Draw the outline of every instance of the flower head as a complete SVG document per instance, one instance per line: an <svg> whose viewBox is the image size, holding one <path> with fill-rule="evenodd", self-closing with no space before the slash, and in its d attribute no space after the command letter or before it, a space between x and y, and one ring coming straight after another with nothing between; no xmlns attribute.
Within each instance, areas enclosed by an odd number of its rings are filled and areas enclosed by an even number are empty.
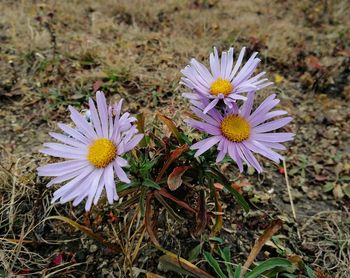
<svg viewBox="0 0 350 278"><path fill-rule="evenodd" d="M255 70L261 59L255 57L259 54L255 52L241 69L240 68L245 52L245 47L241 50L237 61L234 66L233 59L233 48L231 48L226 52L222 52L221 60L220 60L217 49L214 47L214 52L210 54L210 64L211 72L201 63L194 59L191 60L190 65L186 66L182 71L183 76L180 83L192 90L192 92L183 94L184 97L197 100L204 96L206 98L210 100L203 111L205 114L218 104L219 100L223 100L226 105L231 108L234 102L239 99L246 100L246 97L242 96L241 93L259 90L271 84L267 78L260 79L266 72L262 72L252 77Z"/></svg>
<svg viewBox="0 0 350 278"><path fill-rule="evenodd" d="M200 120L190 119L186 121L190 126L208 134L209 137L192 145L190 149L197 150L195 156L201 155L213 146L217 144L218 153L216 162L220 162L227 154L236 162L241 172L243 171L243 162L255 168L258 172L262 172L262 168L252 152L257 153L276 162L284 158L273 150L284 150L285 148L281 143L293 139L294 133L278 132L271 132L288 124L293 119L290 117L284 117L271 121L267 121L274 117L288 114L283 110L269 111L279 103L274 94L266 98L253 113L252 110L255 92L249 92L247 96L247 100L240 108L234 103L231 108L227 108L223 113L213 107L206 115L203 111L208 104L208 100L202 97L202 101L192 100L193 106L191 108L194 113Z"/></svg>
<svg viewBox="0 0 350 278"><path fill-rule="evenodd" d="M122 168L128 165L127 161L121 157L121 156L135 147L143 137L143 134L139 134L135 126L132 123L137 120L128 113L121 114L122 100L118 103L112 106L107 106L106 100L103 92L96 92L97 105L97 109L92 99L89 100L89 114L90 122L74 108L70 106L71 118L75 125L74 128L64 124L57 124L63 130L64 134L54 133L49 134L61 143L45 143L41 152L56 157L68 159L63 162L54 163L39 167L37 172L41 176L50 176L55 178L50 181L47 186L51 186L55 184L65 183L61 188L54 192L53 202L59 199L61 204L72 200L74 206L78 205L83 199L87 198L85 207L86 211L90 210L92 203L97 204L103 190L105 187L108 202L111 203L119 198L117 194L114 179L114 174L122 181L126 183L131 182Z"/></svg>

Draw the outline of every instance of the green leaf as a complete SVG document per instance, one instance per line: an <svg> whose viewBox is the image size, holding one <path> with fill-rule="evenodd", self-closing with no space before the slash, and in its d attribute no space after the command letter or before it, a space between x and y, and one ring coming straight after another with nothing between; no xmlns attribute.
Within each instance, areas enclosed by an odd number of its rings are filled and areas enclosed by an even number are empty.
<svg viewBox="0 0 350 278"><path fill-rule="evenodd" d="M227 277L222 271L218 263L214 258L209 252L204 252L204 256L206 260L216 273L220 278L227 278Z"/></svg>
<svg viewBox="0 0 350 278"><path fill-rule="evenodd" d="M347 196L348 197L350 198L350 185L345 186L343 187L343 191Z"/></svg>
<svg viewBox="0 0 350 278"><path fill-rule="evenodd" d="M117 192L119 193L134 186L137 186L138 184L138 182L136 182L132 181L132 182L128 184L124 183L118 183L116 184Z"/></svg>
<svg viewBox="0 0 350 278"><path fill-rule="evenodd" d="M189 257L188 260L191 261L195 260L199 255L201 252L203 243L201 243L199 244L192 249L191 249L189 253Z"/></svg>
<svg viewBox="0 0 350 278"><path fill-rule="evenodd" d="M219 244L223 244L224 242L224 240L219 237L210 237L209 240L211 241L215 241L219 243Z"/></svg>
<svg viewBox="0 0 350 278"><path fill-rule="evenodd" d="M241 270L241 264L239 264L236 268L235 270L234 277L235 278L240 278Z"/></svg>
<svg viewBox="0 0 350 278"><path fill-rule="evenodd" d="M210 169L212 170L205 172L210 176L215 179L219 181L235 198L237 202L241 205L246 212L249 212L249 205L242 195L237 191L233 188L232 189L231 185L224 175L218 171L214 169Z"/></svg>
<svg viewBox="0 0 350 278"><path fill-rule="evenodd" d="M231 264L231 256L229 247L222 248L224 249L219 248L219 253L222 258L224 261L229 278L233 278L234 277L233 268Z"/></svg>
<svg viewBox="0 0 350 278"><path fill-rule="evenodd" d="M335 184L336 183L331 182L327 182L323 187L323 192L328 192L332 190L334 188Z"/></svg>
<svg viewBox="0 0 350 278"><path fill-rule="evenodd" d="M148 186L146 187L153 188L159 190L160 188L160 186L156 183L153 181L149 179L145 179L143 182L143 185Z"/></svg>
<svg viewBox="0 0 350 278"><path fill-rule="evenodd" d="M304 265L306 272L309 278L315 278L314 272L308 265Z"/></svg>
<svg viewBox="0 0 350 278"><path fill-rule="evenodd" d="M260 275L266 271L272 269L276 267L282 267L287 268L292 266L292 264L289 260L280 258L272 258L270 259L269 259L260 264L256 267L249 273L248 272L245 276L245 278L250 278L261 277L258 275Z"/></svg>

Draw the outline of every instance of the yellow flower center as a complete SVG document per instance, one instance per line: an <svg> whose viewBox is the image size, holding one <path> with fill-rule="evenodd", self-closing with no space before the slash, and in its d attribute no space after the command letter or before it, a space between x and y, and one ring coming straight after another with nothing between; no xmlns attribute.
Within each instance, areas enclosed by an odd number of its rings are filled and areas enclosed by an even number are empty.
<svg viewBox="0 0 350 278"><path fill-rule="evenodd" d="M105 138L101 138L94 141L89 147L87 158L91 163L93 165L97 168L105 168L109 163L115 159L117 153L117 149L116 147L111 140Z"/></svg>
<svg viewBox="0 0 350 278"><path fill-rule="evenodd" d="M233 89L233 85L227 80L221 79L223 78L218 78L217 80L213 82L210 88L210 93L213 95L218 96L220 93L224 95L225 96L229 95L232 91Z"/></svg>
<svg viewBox="0 0 350 278"><path fill-rule="evenodd" d="M228 115L222 120L221 125L221 129L222 133L225 137L231 141L236 142L241 142L249 138L251 129L250 125L244 118L237 115Z"/></svg>

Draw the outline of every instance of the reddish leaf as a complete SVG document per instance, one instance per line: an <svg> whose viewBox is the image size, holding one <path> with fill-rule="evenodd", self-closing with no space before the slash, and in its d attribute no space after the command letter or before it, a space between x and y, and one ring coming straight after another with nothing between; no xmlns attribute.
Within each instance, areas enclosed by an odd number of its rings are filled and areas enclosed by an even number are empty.
<svg viewBox="0 0 350 278"><path fill-rule="evenodd" d="M176 167L173 171L168 177L167 183L170 190L173 191L177 189L181 186L182 182L182 175L192 166L179 166L181 167Z"/></svg>
<svg viewBox="0 0 350 278"><path fill-rule="evenodd" d="M193 214L195 214L197 213L196 210L195 210L186 203L185 202L178 199L172 195L168 192L167 192L165 188L161 188L158 192L160 194L164 197L169 199L173 201L180 206L184 208L188 211Z"/></svg>
<svg viewBox="0 0 350 278"><path fill-rule="evenodd" d="M112 224L113 223L117 222L119 218L117 217L119 216L115 216L111 210L108 215L108 223Z"/></svg>
<svg viewBox="0 0 350 278"><path fill-rule="evenodd" d="M186 145L182 145L174 150L170 155L170 156L164 165L156 179L156 182L159 182L164 174L165 172L168 168L177 158L181 156L181 154L188 150L189 147Z"/></svg>
<svg viewBox="0 0 350 278"><path fill-rule="evenodd" d="M242 194L242 188L246 186L250 186L252 184L249 181L245 180L241 181L240 181L232 183L231 187L237 191Z"/></svg>
<svg viewBox="0 0 350 278"><path fill-rule="evenodd" d="M196 216L196 221L197 223L196 228L194 232L194 235L197 236L203 233L207 224L208 220L206 208L206 202L205 195L204 191L200 191L199 206L199 210Z"/></svg>
<svg viewBox="0 0 350 278"><path fill-rule="evenodd" d="M316 175L315 176L315 180L320 181L326 181L330 178L328 176Z"/></svg>
<svg viewBox="0 0 350 278"><path fill-rule="evenodd" d="M153 194L151 193L149 193L146 198L145 211L145 222L146 230L150 238L150 239L155 246L160 247L160 243L158 242L157 237L154 231L154 224L152 220L152 213L153 213L152 209L152 205L151 203L153 198Z"/></svg>
<svg viewBox="0 0 350 278"><path fill-rule="evenodd" d="M285 172L284 167L279 167L279 173L283 175L285 174Z"/></svg>

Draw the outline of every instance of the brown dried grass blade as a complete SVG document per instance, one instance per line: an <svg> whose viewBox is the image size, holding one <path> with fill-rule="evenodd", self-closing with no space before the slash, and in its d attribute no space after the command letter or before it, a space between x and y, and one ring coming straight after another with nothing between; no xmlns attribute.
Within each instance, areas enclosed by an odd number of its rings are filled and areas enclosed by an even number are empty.
<svg viewBox="0 0 350 278"><path fill-rule="evenodd" d="M166 255L163 255L160 259L160 263L167 269L179 272L185 275L188 275L192 277L203 278L213 278L215 277L206 272L202 270L188 261L169 251L165 250Z"/></svg>
<svg viewBox="0 0 350 278"><path fill-rule="evenodd" d="M145 224L147 232L152 242L156 247L160 246L160 244L154 231L154 224L152 220L152 204L153 194L151 193L149 193L146 198L145 209Z"/></svg>
<svg viewBox="0 0 350 278"><path fill-rule="evenodd" d="M280 230L283 224L283 222L279 219L272 222L272 223L264 232L259 238L253 247L243 267L242 268L241 277L243 277L243 275L251 265L254 261L257 256L266 242L271 239L271 238L276 232Z"/></svg>
<svg viewBox="0 0 350 278"><path fill-rule="evenodd" d="M145 118L143 113L141 113L136 116L137 120L136 125L137 123L137 128L139 132L145 134L145 127L144 129L145 123ZM145 136L144 136L140 142L139 145L139 147L143 148L147 146L147 144Z"/></svg>
<svg viewBox="0 0 350 278"><path fill-rule="evenodd" d="M112 250L116 252L121 252L121 248L118 246L109 242L102 238L102 237L85 226L82 225L66 217L62 216L50 216L45 219L45 221L50 220L58 220L62 221L79 230L87 235L92 238L96 240L102 244L106 246Z"/></svg>
<svg viewBox="0 0 350 278"><path fill-rule="evenodd" d="M201 235L204 231L207 225L208 219L207 211L206 206L206 202L205 193L204 191L200 191L199 202L199 210L196 216L196 222L197 224L194 233L195 236Z"/></svg>
<svg viewBox="0 0 350 278"><path fill-rule="evenodd" d="M214 194L216 212L217 212L215 220L215 225L213 226L212 233L213 236L217 235L220 231L223 225L222 204L221 206L220 199L218 198L220 198L219 194L220 190L218 190L214 187Z"/></svg>

